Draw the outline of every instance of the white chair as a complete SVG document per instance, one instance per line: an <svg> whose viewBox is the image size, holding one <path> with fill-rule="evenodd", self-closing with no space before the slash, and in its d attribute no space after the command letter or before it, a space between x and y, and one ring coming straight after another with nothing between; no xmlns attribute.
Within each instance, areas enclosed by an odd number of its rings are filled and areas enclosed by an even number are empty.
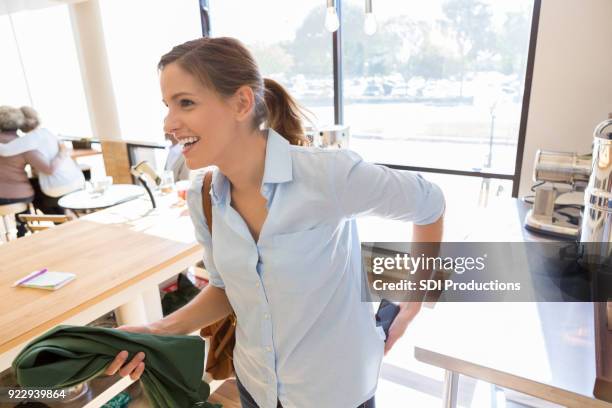
<svg viewBox="0 0 612 408"><path fill-rule="evenodd" d="M16 231L12 226L12 220L15 214L20 213L28 209L28 203L20 202L22 203L16 203L0 205L0 217L2 217L2 221L4 230L4 235L7 242L11 240L13 236Z"/></svg>

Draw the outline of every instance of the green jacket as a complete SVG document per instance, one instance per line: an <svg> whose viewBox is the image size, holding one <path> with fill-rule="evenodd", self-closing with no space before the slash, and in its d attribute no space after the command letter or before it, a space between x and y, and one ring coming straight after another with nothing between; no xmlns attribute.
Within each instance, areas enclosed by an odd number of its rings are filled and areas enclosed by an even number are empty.
<svg viewBox="0 0 612 408"><path fill-rule="evenodd" d="M202 380L204 365L204 340L198 336L176 335L157 335L128 332L109 328L82 326L59 325L28 343L12 363L18 383L24 387L38 387L61 388L73 386L101 375L121 350L129 351L128 362L141 350L145 353L145 369L140 379L147 397L153 408L189 408L193 407L212 408L221 406L206 402L210 392L209 385Z"/></svg>

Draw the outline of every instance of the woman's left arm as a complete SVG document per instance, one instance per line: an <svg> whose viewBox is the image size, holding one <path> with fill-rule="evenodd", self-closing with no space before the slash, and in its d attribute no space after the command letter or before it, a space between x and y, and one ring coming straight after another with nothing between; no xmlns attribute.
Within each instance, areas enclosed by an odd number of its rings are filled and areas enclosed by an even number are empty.
<svg viewBox="0 0 612 408"><path fill-rule="evenodd" d="M432 244L441 242L443 234L443 227L444 213L434 223L422 225L413 224L412 253L424 253L425 256L437 257L439 250L439 245ZM400 311L390 327L384 350L385 356L395 343L405 332L408 326L421 309L423 299L419 299L411 302L400 302ZM416 279L428 279L431 271L424 270L417 272L422 275Z"/></svg>
<svg viewBox="0 0 612 408"><path fill-rule="evenodd" d="M375 216L413 223L413 232L411 249L412 253L434 257L438 256L443 227L443 218L446 208L445 196L439 186L427 180L420 173L393 169L364 161L360 155L347 149L339 149L334 159L333 188L336 197L340 215L347 218L366 216ZM400 303L400 312L391 325L385 347L385 354L403 334L408 325L420 310L424 292L416 292L418 297L410 302ZM415 272L414 280L429 279L431 271L421 270Z"/></svg>

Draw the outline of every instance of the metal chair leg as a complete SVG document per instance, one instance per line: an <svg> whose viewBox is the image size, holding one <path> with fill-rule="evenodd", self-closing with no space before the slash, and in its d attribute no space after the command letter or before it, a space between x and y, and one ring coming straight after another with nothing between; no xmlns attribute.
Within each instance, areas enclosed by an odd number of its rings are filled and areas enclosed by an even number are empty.
<svg viewBox="0 0 612 408"><path fill-rule="evenodd" d="M445 373L444 385L443 396L443 408L456 408L457 404L458 384L459 374L450 370L446 370Z"/></svg>

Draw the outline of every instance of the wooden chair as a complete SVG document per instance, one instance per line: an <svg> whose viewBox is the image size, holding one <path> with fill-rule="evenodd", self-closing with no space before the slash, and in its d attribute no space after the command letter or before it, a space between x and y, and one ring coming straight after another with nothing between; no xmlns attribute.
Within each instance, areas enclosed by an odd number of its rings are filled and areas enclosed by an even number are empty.
<svg viewBox="0 0 612 408"><path fill-rule="evenodd" d="M35 233L35 232L44 230L49 228L66 222L70 220L69 216L63 215L50 215L28 214L19 214L18 217L22 222L26 222L26 226L30 232Z"/></svg>
<svg viewBox="0 0 612 408"><path fill-rule="evenodd" d="M126 141L116 140L101 140L101 146L106 174L108 176L112 176L114 184L133 184L133 180L130 171L131 162Z"/></svg>
<svg viewBox="0 0 612 408"><path fill-rule="evenodd" d="M14 203L10 204L0 205L0 216L2 219L3 229L4 227L3 234L6 241L11 241L16 229L12 227L12 219L15 214L28 210L28 203L21 203Z"/></svg>

